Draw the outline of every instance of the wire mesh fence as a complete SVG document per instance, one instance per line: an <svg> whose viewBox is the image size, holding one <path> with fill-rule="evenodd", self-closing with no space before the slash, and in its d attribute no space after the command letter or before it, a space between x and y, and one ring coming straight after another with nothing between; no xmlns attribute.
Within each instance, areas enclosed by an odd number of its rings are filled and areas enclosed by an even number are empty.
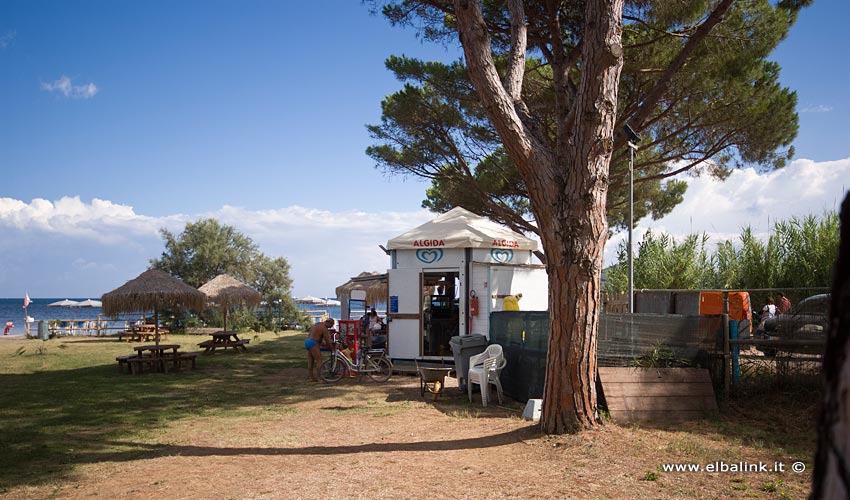
<svg viewBox="0 0 850 500"><path fill-rule="evenodd" d="M723 315L697 315L603 312L600 316L597 350L598 366L699 367L708 369L716 388L730 396L749 392L756 387L784 388L802 386L809 390L819 387L822 356L822 342L792 338L760 339L754 337L748 320L732 320L726 329ZM542 397L548 349L549 321L548 311L505 311L492 313L490 319L490 341L503 346L508 363L502 374L502 382L507 392L520 401ZM819 290L808 289L795 296Z"/></svg>

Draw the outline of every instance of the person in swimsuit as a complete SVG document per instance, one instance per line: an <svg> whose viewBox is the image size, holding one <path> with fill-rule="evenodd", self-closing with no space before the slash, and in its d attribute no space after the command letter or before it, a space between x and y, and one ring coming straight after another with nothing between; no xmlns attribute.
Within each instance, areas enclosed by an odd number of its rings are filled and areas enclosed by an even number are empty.
<svg viewBox="0 0 850 500"><path fill-rule="evenodd" d="M318 382L319 373L322 360L320 348L320 344L323 339L326 339L329 345L332 345L332 339L330 338L329 329L334 326L334 320L329 318L323 322L317 323L312 326L308 333L308 338L304 341L304 346L307 352L307 362L309 379L314 382Z"/></svg>

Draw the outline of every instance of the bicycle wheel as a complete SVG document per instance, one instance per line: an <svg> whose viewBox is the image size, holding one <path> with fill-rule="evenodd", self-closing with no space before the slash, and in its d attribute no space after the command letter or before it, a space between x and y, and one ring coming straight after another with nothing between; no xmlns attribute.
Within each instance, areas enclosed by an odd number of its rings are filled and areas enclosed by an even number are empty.
<svg viewBox="0 0 850 500"><path fill-rule="evenodd" d="M323 380L327 382L337 382L345 375L345 368L344 363L334 357L332 357L321 364L320 369L320 375Z"/></svg>
<svg viewBox="0 0 850 500"><path fill-rule="evenodd" d="M387 359L382 357L377 359L373 359L369 367L370 368L369 375L372 380L378 382L386 382L391 378L393 366L391 362Z"/></svg>

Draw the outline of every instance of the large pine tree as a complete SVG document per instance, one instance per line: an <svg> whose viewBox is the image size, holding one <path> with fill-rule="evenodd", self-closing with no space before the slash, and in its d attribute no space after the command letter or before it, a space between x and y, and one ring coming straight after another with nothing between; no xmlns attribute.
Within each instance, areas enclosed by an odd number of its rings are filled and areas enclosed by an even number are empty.
<svg viewBox="0 0 850 500"><path fill-rule="evenodd" d="M426 37L438 39L456 33L463 48L469 85L464 89L464 80L425 93L421 103L398 100L404 114L384 113L384 124L371 130L381 143L369 151L381 164L396 170L434 176L433 203L441 203L445 193L467 191L485 213L518 228L537 231L542 241L549 280L549 349L541 425L544 432L559 433L591 427L597 423L595 384L599 286L604 246L608 233L607 205L622 205L622 195L608 199L609 187L621 194L627 180L625 135L619 131L626 122L644 135L641 150L651 151L655 160L645 160L644 183L666 178L713 158L712 170L721 176L732 159L782 165L775 148L788 144L796 132L795 96L776 84L776 66L763 60L787 31L803 1L783 1L774 7L766 0L749 0L629 2L624 16L624 0L549 1L405 0L385 5L383 11L395 23L417 23ZM503 200L473 182L478 164L493 170L514 168L517 174L494 187L509 190ZM469 154L475 140L489 133L497 145L487 154ZM442 97L463 91L477 98L480 107L463 101L463 109ZM468 127L473 134L416 115L417 109ZM659 207L677 203L682 188L673 185L661 199ZM744 127L733 119L739 114L764 126ZM452 175L462 180L464 188L451 184ZM404 90L414 95L418 88L412 85ZM624 54L631 56L624 68Z"/></svg>

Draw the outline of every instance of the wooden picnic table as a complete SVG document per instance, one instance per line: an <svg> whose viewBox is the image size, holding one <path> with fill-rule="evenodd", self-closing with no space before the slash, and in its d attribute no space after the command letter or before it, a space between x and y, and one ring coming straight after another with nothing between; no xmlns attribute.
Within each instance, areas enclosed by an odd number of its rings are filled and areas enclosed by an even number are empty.
<svg viewBox="0 0 850 500"><path fill-rule="evenodd" d="M184 362L194 370L196 367L196 359L199 353L195 352L179 352L180 345L174 344L153 344L149 345L136 346L132 349L136 350L136 355L125 355L115 357L118 362L119 370L123 372L123 366L127 365L130 374L138 374L144 371L147 366L151 371L168 372L170 367L176 371L182 368Z"/></svg>
<svg viewBox="0 0 850 500"><path fill-rule="evenodd" d="M117 335L119 340L125 340L128 342L134 341L138 342L154 340L156 333L154 325L135 325L130 327L130 329L121 332ZM159 332L162 339L168 340L169 329L161 328L160 327Z"/></svg>
<svg viewBox="0 0 850 500"><path fill-rule="evenodd" d="M179 369L180 363L180 356L178 350L181 345L175 344L152 344L148 345L133 346L133 348L141 359L147 361L157 371L168 372L169 363L176 369Z"/></svg>
<svg viewBox="0 0 850 500"><path fill-rule="evenodd" d="M246 345L251 341L247 339L239 339L236 331L219 331L208 334L213 338L200 343L199 346L205 348L204 353L209 354L214 353L216 349L220 348L225 351L229 348L232 348L234 352L247 351Z"/></svg>

